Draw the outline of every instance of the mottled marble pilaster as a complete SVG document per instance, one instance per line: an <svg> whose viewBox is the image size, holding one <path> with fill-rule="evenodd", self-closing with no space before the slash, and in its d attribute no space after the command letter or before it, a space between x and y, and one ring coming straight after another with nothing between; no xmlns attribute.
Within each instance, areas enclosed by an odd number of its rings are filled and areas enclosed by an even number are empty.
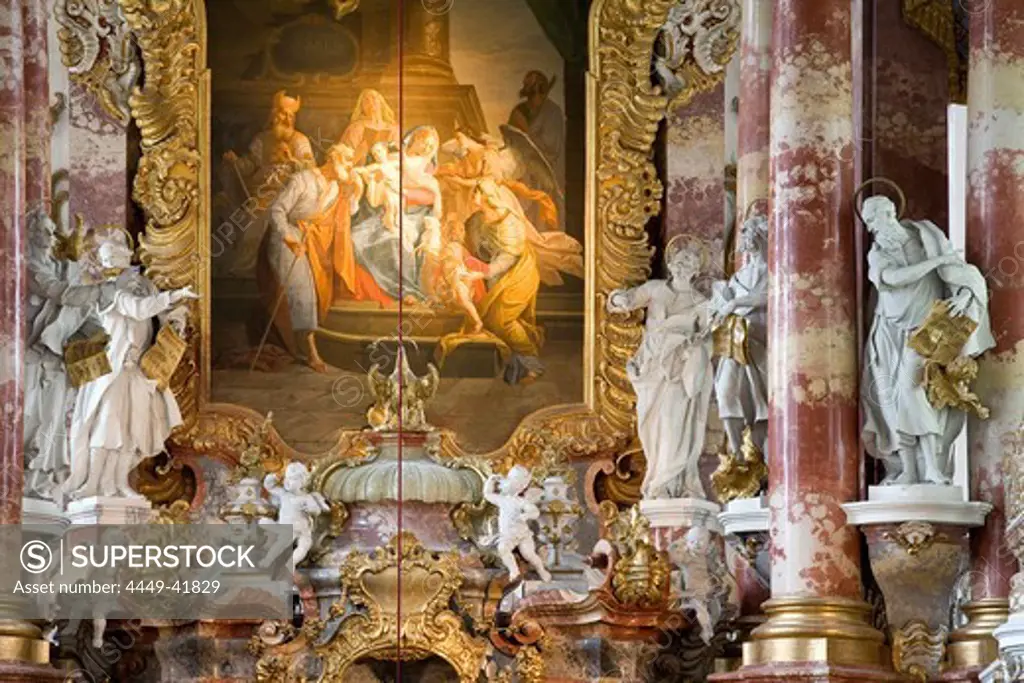
<svg viewBox="0 0 1024 683"><path fill-rule="evenodd" d="M857 141L858 151L865 152L866 175L887 177L898 183L907 196L909 218L928 218L944 229L948 228L947 169L947 106L950 97L948 61L942 48L904 20L900 2L873 0L873 48L867 55L868 74L865 83L871 105L866 130Z"/></svg>
<svg viewBox="0 0 1024 683"><path fill-rule="evenodd" d="M26 244L25 219L27 212L47 199L48 169L46 42L46 12L43 0L0 0L0 193L3 209L0 213L0 523L19 523L23 483L23 445L22 440L26 286L25 253Z"/></svg>
<svg viewBox="0 0 1024 683"><path fill-rule="evenodd" d="M95 227L107 224L122 226L126 224L128 207L130 200L130 183L127 133L122 125L103 109L94 95L80 84L72 81L69 86L70 101L69 108L69 215L82 214L86 224Z"/></svg>
<svg viewBox="0 0 1024 683"><path fill-rule="evenodd" d="M851 196L854 189L853 148L853 99L850 2L781 0L775 4L771 101L771 220L768 255L771 278L769 308L770 387L769 492L772 569L772 597L861 598L860 545L856 528L847 525L842 503L857 499L859 476L855 252Z"/></svg>
<svg viewBox="0 0 1024 683"><path fill-rule="evenodd" d="M741 222L746 209L753 200L767 199L769 192L770 107L772 8L772 0L743 0L740 52L740 77L737 162L737 217Z"/></svg>
<svg viewBox="0 0 1024 683"><path fill-rule="evenodd" d="M989 421L972 420L969 426L972 498L993 504L984 527L973 535L973 599L1008 597L1011 577L1017 570L1017 563L1003 539L1006 521L1001 463L1024 419L1024 0L988 0L971 13L970 40L967 229L967 258L984 272L991 295L990 315L997 346L979 359L980 369L976 390L984 404L992 410Z"/></svg>
<svg viewBox="0 0 1024 683"><path fill-rule="evenodd" d="M724 82L714 88L698 94L685 106L670 114L668 119L666 157L667 182L663 229L665 243L678 235L689 235L699 237L707 242L711 252L709 261L716 266L715 277L720 276L725 228L725 121Z"/></svg>

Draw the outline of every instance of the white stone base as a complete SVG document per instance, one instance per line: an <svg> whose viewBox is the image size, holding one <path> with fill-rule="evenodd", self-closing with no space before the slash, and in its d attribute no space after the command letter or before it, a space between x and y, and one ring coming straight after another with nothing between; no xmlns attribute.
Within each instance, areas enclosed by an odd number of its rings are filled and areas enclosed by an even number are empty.
<svg viewBox="0 0 1024 683"><path fill-rule="evenodd" d="M54 526L66 528L70 522L68 517L54 501L31 497L24 497L22 501L22 526Z"/></svg>
<svg viewBox="0 0 1024 683"><path fill-rule="evenodd" d="M663 499L641 500L640 505L640 511L649 521L652 529L661 528L704 527L715 533L721 534L723 530L717 518L721 508L717 503L705 500L690 498L680 498L678 499Z"/></svg>
<svg viewBox="0 0 1024 683"><path fill-rule="evenodd" d="M867 501L843 504L848 523L856 526L900 523L910 521L915 521L971 527L981 526L992 507L989 503L963 501L963 488L956 486L946 486L926 484L901 486L869 486Z"/></svg>
<svg viewBox="0 0 1024 683"><path fill-rule="evenodd" d="M996 628L993 634L999 643L1000 659L995 662L982 673L980 679L984 683L1002 683L1009 680L1006 663L1010 662L1017 663L1024 661L1024 614L1012 614L1007 622Z"/></svg>
<svg viewBox="0 0 1024 683"><path fill-rule="evenodd" d="M770 513L765 496L760 496L755 498L740 499L731 501L725 505L724 511L719 514L718 518L723 527L726 535L763 532L769 531Z"/></svg>
<svg viewBox="0 0 1024 683"><path fill-rule="evenodd" d="M72 525L118 525L148 523L153 517L152 503L143 498L108 497L98 496L68 502L67 513Z"/></svg>

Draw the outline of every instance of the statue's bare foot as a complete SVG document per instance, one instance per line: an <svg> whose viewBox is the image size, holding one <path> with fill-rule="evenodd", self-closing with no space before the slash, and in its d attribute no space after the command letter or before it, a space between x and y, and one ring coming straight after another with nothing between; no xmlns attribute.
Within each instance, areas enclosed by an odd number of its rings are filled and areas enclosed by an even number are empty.
<svg viewBox="0 0 1024 683"><path fill-rule="evenodd" d="M328 366L323 360L318 358L308 360L307 365L314 371L325 375L328 371Z"/></svg>
<svg viewBox="0 0 1024 683"><path fill-rule="evenodd" d="M931 469L926 471L924 479L930 483L940 485L948 485L951 483L951 479L937 470Z"/></svg>
<svg viewBox="0 0 1024 683"><path fill-rule="evenodd" d="M552 581L552 576L550 572L545 568L538 568L537 572L543 582L548 582Z"/></svg>
<svg viewBox="0 0 1024 683"><path fill-rule="evenodd" d="M918 483L912 473L903 470L899 475L892 479L890 483L894 485L912 485Z"/></svg>
<svg viewBox="0 0 1024 683"><path fill-rule="evenodd" d="M477 320L473 322L468 333L473 334L478 334L482 332L484 327L482 321Z"/></svg>

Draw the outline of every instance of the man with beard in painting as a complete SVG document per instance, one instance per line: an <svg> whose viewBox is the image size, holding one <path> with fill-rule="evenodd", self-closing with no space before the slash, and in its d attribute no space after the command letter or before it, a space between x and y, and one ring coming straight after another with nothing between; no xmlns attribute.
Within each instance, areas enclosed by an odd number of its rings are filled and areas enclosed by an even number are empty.
<svg viewBox="0 0 1024 683"><path fill-rule="evenodd" d="M526 73L519 95L522 101L514 107L509 117L508 124L525 132L548 160L560 186L564 188L565 168L565 118L562 109L547 97L555 83L555 77L548 78L538 70Z"/></svg>
<svg viewBox="0 0 1024 683"><path fill-rule="evenodd" d="M310 139L295 127L296 117L301 105L301 97L291 98L282 90L274 94L268 127L253 138L246 153L240 156L232 150L225 151L221 182L228 192L217 201L228 204L223 210L232 217L239 206L253 217L251 222L239 227L237 234L228 237L217 232L219 239L230 243L219 245L231 252L229 270L235 275L250 276L255 268L259 246L266 228L265 212L270 202L291 173L316 164Z"/></svg>
<svg viewBox="0 0 1024 683"><path fill-rule="evenodd" d="M270 321L267 332L276 328L280 341L293 357L302 359L316 372L326 372L329 368L319 355L315 341L315 332L332 304L336 282L343 281L351 288L357 275L357 268L351 248L350 220L363 193L363 183L353 169L353 150L344 144L336 144L327 151L327 162L320 167L313 166L293 174L269 207L269 226L261 249L257 278L262 300ZM265 334L257 354L262 350Z"/></svg>

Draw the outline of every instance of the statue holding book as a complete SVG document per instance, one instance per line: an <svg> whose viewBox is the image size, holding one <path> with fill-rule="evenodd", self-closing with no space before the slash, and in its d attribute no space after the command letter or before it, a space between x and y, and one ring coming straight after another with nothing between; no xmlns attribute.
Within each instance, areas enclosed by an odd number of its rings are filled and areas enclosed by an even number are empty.
<svg viewBox="0 0 1024 683"><path fill-rule="evenodd" d="M121 240L106 238L97 249L105 280L91 288L93 299L89 306L105 335L67 350L69 378L81 384L76 397L71 426L71 473L62 490L76 498L95 496L140 497L129 486L129 473L141 460L160 454L171 431L182 422L178 405L167 384L187 345L183 340L186 309L178 304L198 296L189 288L161 291L131 263L134 250ZM154 343L152 321L157 316L162 322Z"/></svg>
<svg viewBox="0 0 1024 683"><path fill-rule="evenodd" d="M977 268L967 263L937 226L930 221L900 220L892 199L874 195L863 202L861 218L874 240L868 256L868 276L878 295L870 332L866 343L861 398L864 415L863 439L868 452L885 463L886 476L882 484L950 484L952 475L951 446L964 425L968 411L983 419L989 414L969 388L978 370L975 358L995 344L988 318L988 294L985 279Z"/></svg>

